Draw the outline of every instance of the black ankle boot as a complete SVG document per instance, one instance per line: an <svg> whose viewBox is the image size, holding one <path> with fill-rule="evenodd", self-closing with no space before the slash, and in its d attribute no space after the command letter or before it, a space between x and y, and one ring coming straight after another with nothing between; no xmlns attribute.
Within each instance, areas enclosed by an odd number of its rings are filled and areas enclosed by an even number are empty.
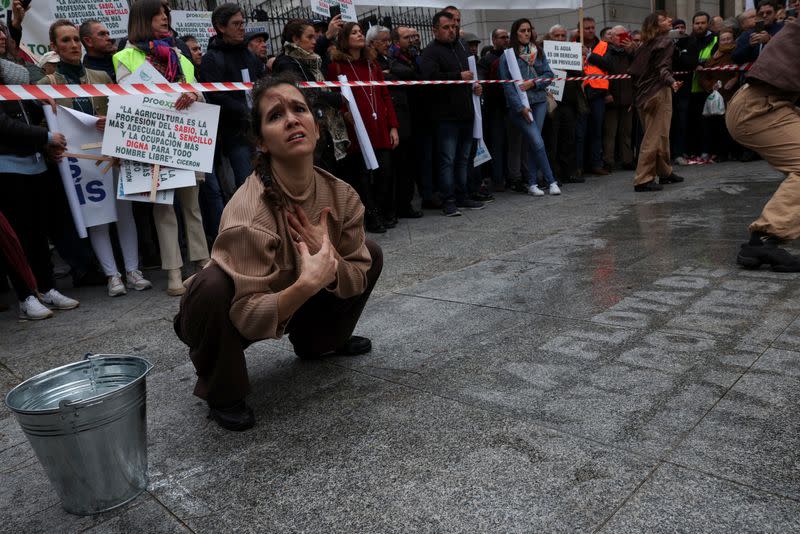
<svg viewBox="0 0 800 534"><path fill-rule="evenodd" d="M365 215L365 227L367 232L372 233L386 233L387 230L382 220L378 214L374 212L370 212Z"/></svg>
<svg viewBox="0 0 800 534"><path fill-rule="evenodd" d="M780 242L778 238L757 232L753 232L749 241L741 246L737 258L737 263L747 269L759 269L763 263L769 265L774 272L800 272L800 259L779 246Z"/></svg>
<svg viewBox="0 0 800 534"><path fill-rule="evenodd" d="M210 411L208 417L227 430L236 431L243 431L252 428L255 423L254 413L244 400L240 400L231 404L221 405L213 405L209 404Z"/></svg>

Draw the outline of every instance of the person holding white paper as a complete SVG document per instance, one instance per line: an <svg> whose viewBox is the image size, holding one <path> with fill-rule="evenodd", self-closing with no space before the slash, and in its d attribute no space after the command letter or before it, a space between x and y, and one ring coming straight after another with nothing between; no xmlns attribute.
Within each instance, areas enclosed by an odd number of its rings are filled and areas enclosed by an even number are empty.
<svg viewBox="0 0 800 534"><path fill-rule="evenodd" d="M29 101L0 101L0 181L3 185L3 192L0 196L0 211L4 214L15 231L32 269L40 296L19 294L19 317L23 319L44 319L51 315L43 306L65 310L78 307L78 301L65 296L55 289L46 228L46 216L40 210L41 192L47 180L51 180L44 158L45 154L52 159L60 158L66 146L66 138L60 133L48 132L46 128L36 125L42 121L41 108ZM27 81L28 72L23 67L0 59L0 84Z"/></svg>
<svg viewBox="0 0 800 534"><path fill-rule="evenodd" d="M92 247L106 277L108 295L112 297L126 294L126 288L139 291L151 288L152 284L145 278L139 269L138 238L137 230L130 202L116 200L117 220L116 224L119 244L123 254L126 275L124 284L115 260L109 230L109 224L92 226L87 229ZM50 26L51 47L58 55L60 60L56 73L47 76L36 83L43 85L55 85L85 83L113 83L110 77L104 72L85 68L81 61L82 52L78 29L69 20L58 20ZM96 129L102 132L105 127L105 117L108 106L108 99L104 97L59 99L57 104L90 115L97 116Z"/></svg>
<svg viewBox="0 0 800 534"><path fill-rule="evenodd" d="M394 198L394 181L391 163L391 151L399 145L398 123L393 104L387 86L370 86L366 87L352 87L352 91L379 166L375 171L367 171L358 143L352 142L348 150L348 155L342 162L342 177L357 190L367 210L365 223L369 232L382 233L396 225ZM359 24L350 22L344 25L337 38L335 51L331 54L332 61L328 68L328 79L337 80L340 75L347 76L349 81L384 82L384 76L377 62L375 50L366 46L366 39ZM357 139L351 114L343 108L348 126L348 133L351 140Z"/></svg>
<svg viewBox="0 0 800 534"><path fill-rule="evenodd" d="M520 84L503 84L511 122L522 131L527 146L528 166L528 193L534 196L544 196L544 191L537 186L537 175L540 170L549 187L549 192L552 196L561 194L547 157L546 148L541 134L547 111L547 98L546 87L552 82L548 80L540 81L532 81L537 78L554 78L553 73L543 51L533 40L533 27L530 20L522 18L515 21L511 28L510 48L500 61L499 74L501 79L513 79L507 58L512 50L516 58L516 65L524 82ZM524 92L528 102L527 107L520 95L520 90Z"/></svg>
<svg viewBox="0 0 800 534"><path fill-rule="evenodd" d="M181 82L192 83L196 82L194 66L191 61L182 55L171 32L168 5L160 0L137 0L131 7L129 17L129 41L125 48L113 56L118 83L124 83L125 79L145 63L149 63L169 82ZM161 255L162 267L168 274L167 295L180 297L184 292L181 268L183 264L179 243L177 219L173 205L155 204L153 210ZM183 217L189 259L202 267L208 262L209 254L198 201L198 186L176 189ZM185 109L203 98L201 94L186 92L179 97L175 105L177 110Z"/></svg>

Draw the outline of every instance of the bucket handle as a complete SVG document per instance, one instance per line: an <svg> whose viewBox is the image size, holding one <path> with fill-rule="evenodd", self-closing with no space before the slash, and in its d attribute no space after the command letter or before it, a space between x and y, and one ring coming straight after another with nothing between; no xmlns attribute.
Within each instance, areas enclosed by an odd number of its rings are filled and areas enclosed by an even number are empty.
<svg viewBox="0 0 800 534"><path fill-rule="evenodd" d="M97 399L77 400L71 401L68 399L62 399L59 403L59 409L63 411L66 410L76 410L80 408L85 408L102 404L103 399ZM96 358L114 356L119 356L130 357L130 355L114 354L98 354L86 353L83 359L89 361ZM146 368L141 376L146 377L155 366L146 359L141 358L146 364Z"/></svg>

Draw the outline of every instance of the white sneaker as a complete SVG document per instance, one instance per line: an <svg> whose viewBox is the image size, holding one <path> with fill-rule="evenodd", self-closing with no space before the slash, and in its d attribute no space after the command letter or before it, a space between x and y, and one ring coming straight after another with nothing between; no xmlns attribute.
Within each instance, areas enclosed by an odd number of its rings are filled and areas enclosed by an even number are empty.
<svg viewBox="0 0 800 534"><path fill-rule="evenodd" d="M42 303L52 309L63 310L68 310L73 309L79 306L79 302L76 300L65 296L55 289L51 289L47 293L43 294L41 299Z"/></svg>
<svg viewBox="0 0 800 534"><path fill-rule="evenodd" d="M561 191L556 182L553 183L549 185L549 194L552 195L560 195Z"/></svg>
<svg viewBox="0 0 800 534"><path fill-rule="evenodd" d="M126 293L126 289L122 282L121 276L119 273L115 273L115 274L108 277L108 296L113 297L127 294Z"/></svg>
<svg viewBox="0 0 800 534"><path fill-rule="evenodd" d="M40 320L49 318L53 316L53 312L42 304L33 294L24 301L19 303L19 319L36 320Z"/></svg>
<svg viewBox="0 0 800 534"><path fill-rule="evenodd" d="M145 279L141 271L139 270L135 270L126 273L126 286L130 289L135 289L136 291L140 291L152 288L151 282Z"/></svg>
<svg viewBox="0 0 800 534"><path fill-rule="evenodd" d="M533 185L528 188L528 193L533 196L544 196L545 193L536 185Z"/></svg>

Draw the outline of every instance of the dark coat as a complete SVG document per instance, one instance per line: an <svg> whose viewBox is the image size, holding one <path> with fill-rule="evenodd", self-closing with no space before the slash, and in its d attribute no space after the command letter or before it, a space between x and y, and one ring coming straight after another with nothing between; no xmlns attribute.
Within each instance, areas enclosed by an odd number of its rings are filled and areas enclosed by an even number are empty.
<svg viewBox="0 0 800 534"><path fill-rule="evenodd" d="M253 83L265 75L265 65L247 47L244 43L237 45L230 45L215 36L209 42L208 51L203 57L201 65L198 71L198 80L202 82L243 82L241 70L247 69ZM221 106L219 125L219 130L223 135L243 138L247 136L249 129L249 109L244 91L221 91L205 93L209 103Z"/></svg>
<svg viewBox="0 0 800 534"><path fill-rule="evenodd" d="M306 66L290 57L282 53L273 61L272 73L276 75L284 73L289 73L294 75L301 81L314 81L316 80L312 73L307 71ZM314 96L317 102L338 109L343 106L343 102L341 93L328 91L324 92L320 91L314 91ZM323 70L323 75L327 72Z"/></svg>
<svg viewBox="0 0 800 534"><path fill-rule="evenodd" d="M467 54L459 42L451 43L445 43L434 40L423 51L420 64L423 79L430 80L461 80L461 72L468 70ZM459 84L432 88L429 92L430 110L430 118L435 121L472 121L474 117L474 110L472 100L472 90L470 84Z"/></svg>
<svg viewBox="0 0 800 534"><path fill-rule="evenodd" d="M644 44L638 49L628 72L632 76L635 90L636 105L642 107L654 96L665 87L671 86L675 81L672 70L674 50L674 42L664 34Z"/></svg>
<svg viewBox="0 0 800 534"><path fill-rule="evenodd" d="M609 44L603 57L593 53L590 57L594 60L593 63L610 75L619 74L626 74L633 60L634 55L623 48L619 48ZM630 78L626 79L610 80L609 92L613 98L613 103L608 105L614 107L627 108L633 104L633 84Z"/></svg>
<svg viewBox="0 0 800 534"><path fill-rule="evenodd" d="M18 156L27 156L32 155L43 150L48 141L48 128L41 126L37 126L43 119L43 113L41 107L29 101L2 101L0 105L0 154L12 154Z"/></svg>
<svg viewBox="0 0 800 534"><path fill-rule="evenodd" d="M761 45L749 45L749 39L755 30L748 30L740 35L736 41L736 47L732 55L733 61L737 64L742 64L755 61L763 51ZM776 22L764 29L771 37L775 37L778 32L784 27L783 23ZM766 45L771 46L771 40Z"/></svg>
<svg viewBox="0 0 800 534"><path fill-rule="evenodd" d="M748 81L757 80L770 85L781 91L789 93L800 93L800 70L797 65L796 59L800 46L800 22L796 20L786 24L781 32L772 39L764 49L749 72L747 77Z"/></svg>
<svg viewBox="0 0 800 534"><path fill-rule="evenodd" d="M485 108L489 112L497 111L505 113L506 109L506 103L503 88L501 84L485 84L483 88L483 99ZM478 72L480 79L497 79L497 73L499 65L499 58L503 56L503 52L495 49L491 49L478 61L477 66Z"/></svg>

